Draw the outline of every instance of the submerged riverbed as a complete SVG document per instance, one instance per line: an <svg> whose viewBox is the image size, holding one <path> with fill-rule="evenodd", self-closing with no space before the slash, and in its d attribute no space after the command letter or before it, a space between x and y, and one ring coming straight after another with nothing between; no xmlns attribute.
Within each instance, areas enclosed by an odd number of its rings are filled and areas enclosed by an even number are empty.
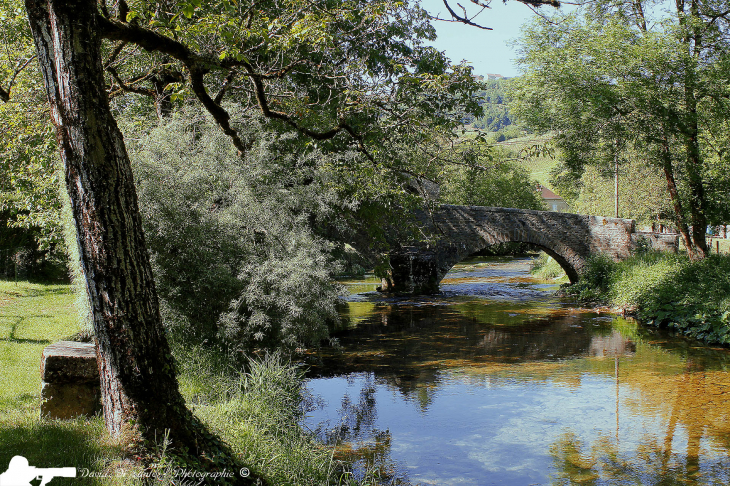
<svg viewBox="0 0 730 486"><path fill-rule="evenodd" d="M440 295L413 298L389 297L375 292L375 279L345 281L353 293L345 310L349 324L336 334L341 347L323 350L311 365L307 387L318 407L306 415L303 424L345 454L349 452L381 470L385 484L484 485L605 484L669 485L674 484L730 484L730 352L709 348L624 319L587 310L554 296L557 286L531 279L528 259L479 258L460 263L445 277Z"/></svg>

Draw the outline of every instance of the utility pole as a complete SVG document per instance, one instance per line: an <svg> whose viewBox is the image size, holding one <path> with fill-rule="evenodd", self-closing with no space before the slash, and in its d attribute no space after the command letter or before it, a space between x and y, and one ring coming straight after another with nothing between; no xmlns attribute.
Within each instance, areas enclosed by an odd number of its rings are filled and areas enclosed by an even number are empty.
<svg viewBox="0 0 730 486"><path fill-rule="evenodd" d="M615 217L619 219L619 166L618 153L616 153L614 163L615 161Z"/></svg>

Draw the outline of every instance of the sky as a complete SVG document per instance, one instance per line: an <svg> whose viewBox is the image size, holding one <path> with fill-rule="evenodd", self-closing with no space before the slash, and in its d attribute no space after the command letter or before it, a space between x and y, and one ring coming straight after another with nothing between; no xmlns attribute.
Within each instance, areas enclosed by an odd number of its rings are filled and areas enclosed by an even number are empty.
<svg viewBox="0 0 730 486"><path fill-rule="evenodd" d="M527 6L514 0L504 3L500 0L492 0L492 8L481 13L474 21L481 25L493 28L493 30L484 30L458 23L434 21L433 24L437 30L438 38L433 44L438 49L445 52L454 63L467 59L474 67L474 73L482 75L489 73L511 77L519 74L514 62L516 55L515 48L507 46L507 42L517 38L520 32L520 26L535 15ZM442 18L448 18L449 15L441 0L421 0L421 5L432 15L437 15ZM459 13L457 1L468 8L475 7L469 0L450 0L450 5ZM555 10L551 7L541 7L547 11Z"/></svg>

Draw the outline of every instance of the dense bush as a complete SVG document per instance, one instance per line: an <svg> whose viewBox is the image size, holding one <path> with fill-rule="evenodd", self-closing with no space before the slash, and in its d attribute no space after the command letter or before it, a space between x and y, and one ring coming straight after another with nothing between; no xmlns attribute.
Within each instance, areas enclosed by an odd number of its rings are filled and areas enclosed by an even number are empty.
<svg viewBox="0 0 730 486"><path fill-rule="evenodd" d="M730 255L712 255L700 261L692 262L684 255L648 252L617 263L603 257L592 258L580 282L569 290L584 300L597 300L609 305L622 308L635 308L639 318L650 324L669 327L689 336L712 343L730 344Z"/></svg>
<svg viewBox="0 0 730 486"><path fill-rule="evenodd" d="M166 324L174 336L218 343L245 353L258 348L292 347L317 343L327 335L327 323L337 319L335 304L340 290L331 278L338 268L329 254L332 245L311 230L316 222L336 212L338 201L325 172L318 171L324 155L302 143L293 135L281 135L265 126L265 122L256 117L239 116L240 132L249 134L250 151L241 158L228 139L199 110L187 110L177 114L166 124L150 131L144 130L130 145L147 240Z"/></svg>
<svg viewBox="0 0 730 486"><path fill-rule="evenodd" d="M579 282L571 287L570 291L584 301L606 301L609 297L614 275L618 264L602 252L589 257L586 266L581 273Z"/></svg>

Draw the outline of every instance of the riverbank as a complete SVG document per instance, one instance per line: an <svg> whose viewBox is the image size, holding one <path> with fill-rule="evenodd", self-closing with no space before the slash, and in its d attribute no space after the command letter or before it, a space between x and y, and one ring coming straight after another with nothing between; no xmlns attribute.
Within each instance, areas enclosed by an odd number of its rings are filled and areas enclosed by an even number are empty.
<svg viewBox="0 0 730 486"><path fill-rule="evenodd" d="M712 255L698 262L692 262L683 254L648 253L634 256L622 262L614 262L605 257L596 257L590 260L588 267L580 282L565 289L567 293L574 295L582 302L611 307L624 314L630 314L647 324L671 329L709 344L730 345L730 254Z"/></svg>
<svg viewBox="0 0 730 486"><path fill-rule="evenodd" d="M108 437L102 417L59 421L40 419L40 382L39 367L42 350L53 342L72 337L78 330L74 297L69 286L0 281L0 363L3 382L0 395L0 471L14 455L23 455L35 467L73 467L89 473L85 479L55 479L54 484L133 485L142 484L141 469L128 459L129 453L125 442ZM214 353L178 346L175 352L180 368L179 383L189 407L240 454L242 461L269 484L351 484L346 465L333 456L333 451L318 442L297 424L307 403L301 387L302 379L299 369L274 357L251 362L249 374L234 373ZM171 475L164 475L172 461L164 455L159 465L163 478L159 484L170 484Z"/></svg>

